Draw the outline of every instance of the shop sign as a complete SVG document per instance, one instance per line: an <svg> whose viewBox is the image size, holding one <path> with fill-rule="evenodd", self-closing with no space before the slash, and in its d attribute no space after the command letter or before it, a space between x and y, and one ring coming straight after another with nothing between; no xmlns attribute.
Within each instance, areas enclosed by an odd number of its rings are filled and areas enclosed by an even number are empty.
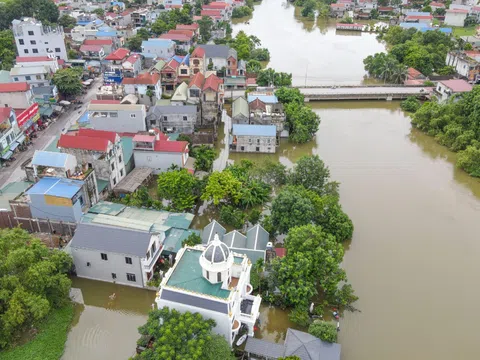
<svg viewBox="0 0 480 360"><path fill-rule="evenodd" d="M29 109L24 110L21 114L17 116L17 122L19 127L23 127L29 120L32 120L32 122L36 122L39 118L39 107L38 103L35 103L28 108Z"/></svg>

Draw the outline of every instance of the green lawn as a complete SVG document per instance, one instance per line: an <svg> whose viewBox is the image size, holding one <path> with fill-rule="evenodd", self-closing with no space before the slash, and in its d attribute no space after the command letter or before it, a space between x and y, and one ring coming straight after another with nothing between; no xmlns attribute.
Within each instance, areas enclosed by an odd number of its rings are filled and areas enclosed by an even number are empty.
<svg viewBox="0 0 480 360"><path fill-rule="evenodd" d="M474 26L472 27L452 27L454 36L471 36L475 35L476 31L476 27Z"/></svg>
<svg viewBox="0 0 480 360"><path fill-rule="evenodd" d="M0 360L57 360L61 358L74 313L74 304L70 304L64 308L53 310L48 316L38 327L39 331L35 338L25 344L0 354Z"/></svg>

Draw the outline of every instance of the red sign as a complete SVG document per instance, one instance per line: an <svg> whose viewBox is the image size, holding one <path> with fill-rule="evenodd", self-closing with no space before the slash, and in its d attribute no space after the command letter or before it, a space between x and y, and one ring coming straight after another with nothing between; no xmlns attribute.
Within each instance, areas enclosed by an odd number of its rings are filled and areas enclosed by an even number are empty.
<svg viewBox="0 0 480 360"><path fill-rule="evenodd" d="M34 103L34 104L17 116L17 122L19 127L22 127L27 121L31 119L38 113L39 107L38 103Z"/></svg>

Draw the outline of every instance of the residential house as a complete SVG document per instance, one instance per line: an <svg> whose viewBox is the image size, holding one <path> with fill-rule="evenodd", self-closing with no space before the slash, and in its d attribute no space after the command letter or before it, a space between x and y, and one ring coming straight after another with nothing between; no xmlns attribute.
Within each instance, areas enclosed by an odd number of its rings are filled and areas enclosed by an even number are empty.
<svg viewBox="0 0 480 360"><path fill-rule="evenodd" d="M480 51L452 51L447 54L446 65L453 66L458 74L463 77L469 81L475 82L479 79L480 69Z"/></svg>
<svg viewBox="0 0 480 360"><path fill-rule="evenodd" d="M202 6L202 10L207 11L219 11L223 21L228 21L231 19L232 13L232 8L229 4L225 2L215 1L216 2L211 2Z"/></svg>
<svg viewBox="0 0 480 360"><path fill-rule="evenodd" d="M164 0L163 3L165 9L180 9L183 7L183 3L182 0Z"/></svg>
<svg viewBox="0 0 480 360"><path fill-rule="evenodd" d="M426 12L407 12L405 19L405 22L419 23L423 23L429 25L433 22L433 17L430 13Z"/></svg>
<svg viewBox="0 0 480 360"><path fill-rule="evenodd" d="M177 68L177 82L187 81L188 82L189 81L191 77L189 63L190 59L190 55L188 53L186 56L182 57L178 67Z"/></svg>
<svg viewBox="0 0 480 360"><path fill-rule="evenodd" d="M177 84L178 68L180 64L178 57L173 57L164 65L161 71L161 80L163 91L167 93L173 93Z"/></svg>
<svg viewBox="0 0 480 360"><path fill-rule="evenodd" d="M60 66L57 58L52 55L47 56L32 56L28 57L18 56L16 58L16 67L29 67L48 66L51 73L54 73L60 69Z"/></svg>
<svg viewBox="0 0 480 360"><path fill-rule="evenodd" d="M26 109L33 104L33 96L30 85L26 82L20 82L16 83L0 83L0 107L11 107L15 109Z"/></svg>
<svg viewBox="0 0 480 360"><path fill-rule="evenodd" d="M137 77L142 69L142 60L141 55L137 54L131 54L122 64L122 71L125 78L130 78Z"/></svg>
<svg viewBox="0 0 480 360"><path fill-rule="evenodd" d="M165 171L173 165L183 168L191 167L193 172L193 166L187 162L189 158L189 144L185 141L171 141L162 133L156 129L146 134L138 134L133 137L133 149L134 159L136 167L145 167L153 169L153 174L158 174Z"/></svg>
<svg viewBox="0 0 480 360"><path fill-rule="evenodd" d="M444 9L446 8L444 3L438 2L432 2L428 5L432 8L432 13L433 13L438 9Z"/></svg>
<svg viewBox="0 0 480 360"><path fill-rule="evenodd" d="M276 138L277 134L277 128L273 125L255 125L233 124L232 127L232 136L230 146L231 151L238 152L275 153L277 144Z"/></svg>
<svg viewBox="0 0 480 360"><path fill-rule="evenodd" d="M201 120L201 126L215 126L219 121L221 112L223 108L224 96L224 91L223 80L219 78L216 75L212 74L206 77L202 87L201 102L200 100L202 113Z"/></svg>
<svg viewBox="0 0 480 360"><path fill-rule="evenodd" d="M69 246L69 251L72 256L75 267L76 275L80 277L138 287L146 287L148 280L152 277L155 266L160 256L165 235L164 231L156 234L151 232L93 223L79 223Z"/></svg>
<svg viewBox="0 0 480 360"><path fill-rule="evenodd" d="M176 45L176 49L185 52L183 53L188 53L189 49L194 45L193 36L194 38L193 31L187 30L170 30L169 32L164 34L160 35L159 39L172 40Z"/></svg>
<svg viewBox="0 0 480 360"><path fill-rule="evenodd" d="M202 72L197 72L192 78L188 86L187 101L190 103L196 104L200 103L202 90L203 85L205 78Z"/></svg>
<svg viewBox="0 0 480 360"><path fill-rule="evenodd" d="M199 45L205 52L205 63L208 70L222 70L222 68L226 68L226 75L230 76L237 75L237 70L238 66L237 59L237 54L236 50L226 45Z"/></svg>
<svg viewBox="0 0 480 360"><path fill-rule="evenodd" d="M99 199L98 187L94 169L88 169L87 164L78 164L76 157L70 154L64 153L36 150L30 164L25 166L26 177L29 181L36 182L45 177L61 178L81 181L83 182L82 191L86 208L89 208L97 203Z"/></svg>
<svg viewBox="0 0 480 360"><path fill-rule="evenodd" d="M133 27L137 28L140 27L145 27L145 26L148 22L150 18L149 15L149 10L147 9L138 9L140 10L133 11L131 14L132 23Z"/></svg>
<svg viewBox="0 0 480 360"><path fill-rule="evenodd" d="M52 104L58 102L59 98L59 94L56 85L50 85L48 86L39 86L32 88L33 97L35 102L39 104Z"/></svg>
<svg viewBox="0 0 480 360"><path fill-rule="evenodd" d="M394 12L394 8L390 6L379 6L378 9L378 13L382 15L387 15Z"/></svg>
<svg viewBox="0 0 480 360"><path fill-rule="evenodd" d="M147 113L145 105L128 105L113 103L103 103L99 104L91 103L88 107L88 116L90 124L94 129L98 130L111 131L119 133L136 133L139 131L146 131L145 118Z"/></svg>
<svg viewBox="0 0 480 360"><path fill-rule="evenodd" d="M407 77L405 81L404 80L404 85L409 86L416 86L423 85L425 81L427 78L419 71L415 69L410 67L407 71Z"/></svg>
<svg viewBox="0 0 480 360"><path fill-rule="evenodd" d="M339 18L343 18L347 10L346 5L343 3L333 3L331 4L330 5L330 15L333 17Z"/></svg>
<svg viewBox="0 0 480 360"><path fill-rule="evenodd" d="M190 56L190 62L189 60L190 68L190 74L194 75L198 73L199 72L203 74L205 73L206 69L205 55L205 51L202 47L198 46L194 49L194 50Z"/></svg>
<svg viewBox="0 0 480 360"><path fill-rule="evenodd" d="M119 34L116 29L111 28L107 26L101 27L103 28L98 29L94 36L90 36L89 39L107 40L111 40L113 42L115 49L123 44L122 40L119 35Z"/></svg>
<svg viewBox="0 0 480 360"><path fill-rule="evenodd" d="M224 81L225 91L232 90L244 90L247 88L246 84L246 80L245 76L228 76L224 78Z"/></svg>
<svg viewBox="0 0 480 360"><path fill-rule="evenodd" d="M88 45L82 44L79 49L82 55L82 59L97 60L102 61L105 57L106 55L102 46L100 45Z"/></svg>
<svg viewBox="0 0 480 360"><path fill-rule="evenodd" d="M251 295L253 288L250 282L250 275L252 264L245 255L241 255L232 251L215 235L212 241L206 246L185 247L178 252L174 266L168 270L162 281L156 299L157 307L162 308L166 306L181 312L198 312L205 318L215 320L216 325L213 331L225 337L229 345L233 345L233 340L237 336L242 324L246 326L248 335L253 337L255 324L259 316L261 297Z"/></svg>
<svg viewBox="0 0 480 360"><path fill-rule="evenodd" d="M308 333L288 328L286 334L285 340L283 344L275 343L265 340L252 337L248 337L245 347L245 352L249 358L264 358L268 359L291 358L297 358L301 360L341 360L341 345L337 343L332 343L324 341Z"/></svg>
<svg viewBox="0 0 480 360"><path fill-rule="evenodd" d="M443 80L438 82L436 89L435 87L436 94L441 102L444 102L456 95L464 93L469 92L473 89L473 86L466 81L461 79L452 79L450 80Z"/></svg>
<svg viewBox="0 0 480 360"><path fill-rule="evenodd" d="M468 10L460 9L448 9L447 8L445 17L444 24L448 25L453 26L463 27L464 25L465 20L468 15L469 11Z"/></svg>
<svg viewBox="0 0 480 360"><path fill-rule="evenodd" d="M232 123L235 124L249 124L249 105L247 101L244 97L238 97L233 101L232 106Z"/></svg>
<svg viewBox="0 0 480 360"><path fill-rule="evenodd" d="M98 179L107 181L107 187L109 190L114 188L126 175L125 164L123 157L123 148L120 136L114 132L80 128L78 132L74 135L62 134L59 139L57 145L61 152L72 154L77 158L77 162L83 164L87 164L88 168L93 168Z"/></svg>
<svg viewBox="0 0 480 360"><path fill-rule="evenodd" d="M142 54L152 54L160 58L165 59L169 59L175 55L175 42L169 39L160 39L149 39L142 42Z"/></svg>
<svg viewBox="0 0 480 360"><path fill-rule="evenodd" d="M223 16L221 11L218 9L214 9L216 10L201 10L201 14L200 15L202 19L205 16L210 17L212 20L214 24L216 24L222 21L225 21L225 17Z"/></svg>
<svg viewBox="0 0 480 360"><path fill-rule="evenodd" d="M193 133L198 120L198 111L196 105L171 105L163 106L157 105L150 108L146 117L147 127L150 129L158 128L165 133L176 133L189 134Z"/></svg>
<svg viewBox="0 0 480 360"><path fill-rule="evenodd" d="M9 160L20 143L16 141L21 134L21 131L17 121L16 115L14 109L11 107L0 107L0 156L3 161Z"/></svg>
<svg viewBox="0 0 480 360"><path fill-rule="evenodd" d="M180 106L185 104L187 102L188 98L188 86L186 82L181 82L179 86L176 89L170 100L172 105Z"/></svg>
<svg viewBox="0 0 480 360"><path fill-rule="evenodd" d="M114 82L112 82L108 84L100 87L99 88L96 93L96 99L99 100L121 100L125 97L124 88L122 85L118 85Z"/></svg>
<svg viewBox="0 0 480 360"><path fill-rule="evenodd" d="M130 55L130 50L123 48L119 48L111 53L105 57L105 61L104 82L107 83L115 83L120 84L123 79L123 69L122 65L127 59Z"/></svg>
<svg viewBox="0 0 480 360"><path fill-rule="evenodd" d="M69 36L70 36L72 40L76 43L83 43L83 41L87 39L92 40L90 39L95 39L98 31L97 27L94 23L90 23L89 25L83 26L78 25L71 29Z"/></svg>
<svg viewBox="0 0 480 360"><path fill-rule="evenodd" d="M186 25L188 24L177 24L176 27L177 30L189 30L194 32L194 36L198 37L199 35L199 24L197 23Z"/></svg>
<svg viewBox="0 0 480 360"><path fill-rule="evenodd" d="M65 37L62 26L50 26L44 25L39 21L33 18L23 18L20 20L12 20L12 29L15 40L18 56L48 56L49 54L53 54L57 57L66 61L68 58L64 39Z"/></svg>
<svg viewBox="0 0 480 360"><path fill-rule="evenodd" d="M24 67L20 66L14 66L10 71L10 75L13 82L25 82L29 83L31 87L42 86L49 86L53 75L49 67L47 66Z"/></svg>
<svg viewBox="0 0 480 360"><path fill-rule="evenodd" d="M85 202L84 182L80 180L73 180L65 178L47 177L43 177L25 192L32 216L35 218L56 220L72 222L78 222L83 214L87 210L87 206Z"/></svg>
<svg viewBox="0 0 480 360"><path fill-rule="evenodd" d="M262 97L258 97L254 100L249 103L250 120L250 124L265 125L275 125L278 136L284 129L286 120L286 116L284 111L283 104L276 102L265 102L259 99L263 98L267 101L268 97L264 96Z"/></svg>
<svg viewBox="0 0 480 360"><path fill-rule="evenodd" d="M133 78L124 78L121 85L124 85L126 94L132 94L137 96L140 103L146 105L151 106L155 104L157 100L161 99L162 95L162 87L161 78L159 74L155 73L143 73Z"/></svg>
<svg viewBox="0 0 480 360"><path fill-rule="evenodd" d="M110 26L115 27L122 27L129 26L133 23L131 13L132 15L133 10L132 9L128 9L120 13L110 12L106 13L105 16L106 21Z"/></svg>
<svg viewBox="0 0 480 360"><path fill-rule="evenodd" d="M348 12L354 9L355 7L355 1L351 0L338 0L337 3L342 4L344 4Z"/></svg>

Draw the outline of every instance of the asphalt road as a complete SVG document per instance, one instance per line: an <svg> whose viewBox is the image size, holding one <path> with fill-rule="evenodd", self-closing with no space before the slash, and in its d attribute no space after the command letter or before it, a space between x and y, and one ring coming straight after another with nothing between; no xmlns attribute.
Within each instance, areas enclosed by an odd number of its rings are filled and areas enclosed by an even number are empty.
<svg viewBox="0 0 480 360"><path fill-rule="evenodd" d="M51 123L45 130L37 132L38 137L33 139L33 145L29 146L27 151L22 152L18 151L14 156L17 160L10 162L10 167L4 167L0 169L0 188L9 183L21 180L25 178L25 174L24 170L20 168L21 164L28 159L33 157L35 150L42 150L46 147L58 136L65 130L72 126L85 111L88 105L89 101L95 97L96 90L101 80L96 78L88 92L79 99L83 101L82 108L73 111L73 104L71 109L66 112L61 114L55 123Z"/></svg>
<svg viewBox="0 0 480 360"><path fill-rule="evenodd" d="M225 134L223 142L224 148L221 149L218 158L214 160L213 167L213 171L222 171L226 166L228 162L229 154L229 139L231 126L231 118L227 115L226 110L223 110L222 115L222 121L224 124L224 134Z"/></svg>

